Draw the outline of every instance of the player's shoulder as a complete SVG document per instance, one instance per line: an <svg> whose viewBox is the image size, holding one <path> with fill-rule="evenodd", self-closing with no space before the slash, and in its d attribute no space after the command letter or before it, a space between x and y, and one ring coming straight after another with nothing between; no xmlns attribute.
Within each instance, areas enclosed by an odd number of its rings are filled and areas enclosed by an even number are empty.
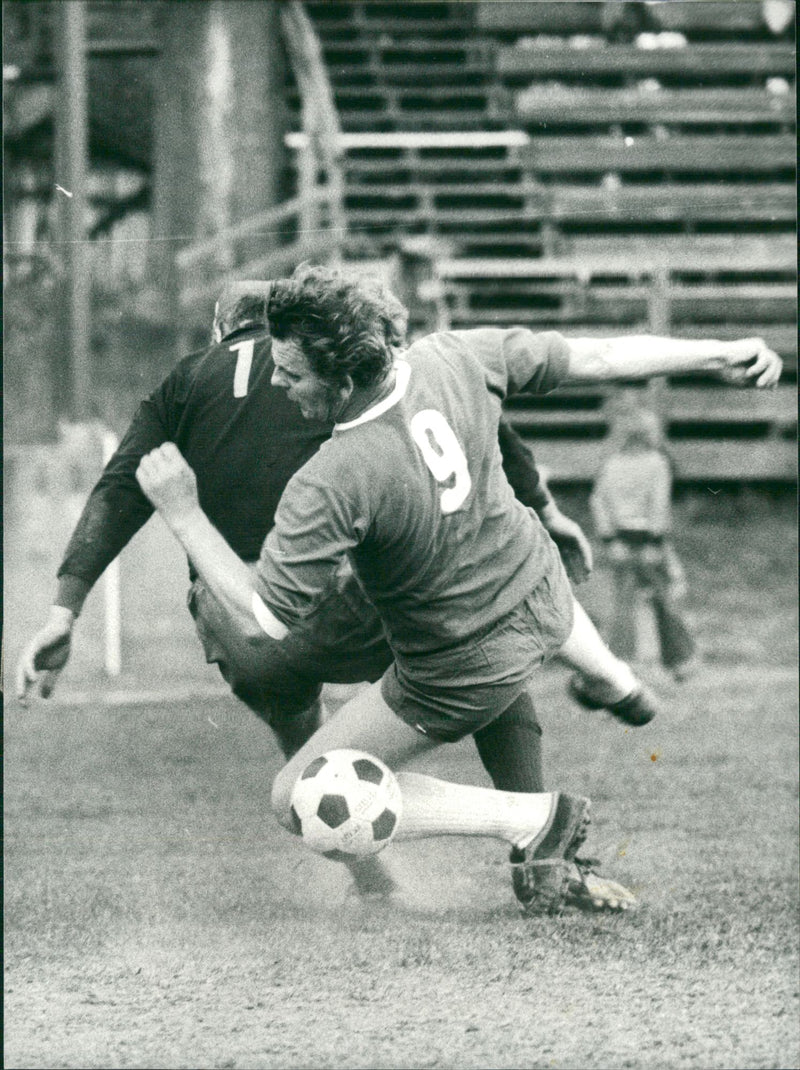
<svg viewBox="0 0 800 1070"><path fill-rule="evenodd" d="M480 329L435 332L414 341L403 354L403 359L411 366L413 379L413 371L418 370L423 371L427 380L438 375L443 378L453 374L462 379L470 366L474 366L477 373L483 355L487 352L493 352L497 347L498 339Z"/></svg>
<svg viewBox="0 0 800 1070"><path fill-rule="evenodd" d="M569 348L567 340L557 331L534 332L523 326L483 327L436 332L418 339L409 346L407 353L412 362L439 359L451 360L461 364L472 360L477 364L491 364L500 357L510 358L517 353L524 352L538 355L542 361L562 358Z"/></svg>
<svg viewBox="0 0 800 1070"><path fill-rule="evenodd" d="M199 385L206 381L212 382L221 373L227 373L233 364L239 359L247 359L257 364L271 358L271 343L269 333L262 328L235 333L219 342L213 342L184 356L174 367L170 377L177 381L181 381L189 385Z"/></svg>
<svg viewBox="0 0 800 1070"><path fill-rule="evenodd" d="M269 355L271 351L271 344L269 332L264 329L251 329L232 334L218 342L210 342L207 346L192 353L185 357L183 363L188 367L200 368L205 367L211 367L222 362L230 362L231 356L237 354L244 349L252 347L252 351Z"/></svg>
<svg viewBox="0 0 800 1070"><path fill-rule="evenodd" d="M346 449L333 439L326 440L320 447L290 478L284 490L279 508L285 523L291 523L290 518L295 515L302 517L302 525L307 529L312 517L311 526L324 523L327 514L340 515L360 511L357 503L367 501L372 483L371 451L363 452L352 448L359 435L349 436Z"/></svg>
<svg viewBox="0 0 800 1070"><path fill-rule="evenodd" d="M344 429L334 427L333 433L292 477L292 484L308 487L312 493L320 491L327 496L344 496L354 500L364 498L386 468L386 438L394 423L394 410L377 420L372 420Z"/></svg>
<svg viewBox="0 0 800 1070"><path fill-rule="evenodd" d="M406 350L406 354L411 361L424 360L436 355L456 353L461 354L472 352L486 345L497 345L503 334L503 329L490 327L438 331L423 336L413 341Z"/></svg>

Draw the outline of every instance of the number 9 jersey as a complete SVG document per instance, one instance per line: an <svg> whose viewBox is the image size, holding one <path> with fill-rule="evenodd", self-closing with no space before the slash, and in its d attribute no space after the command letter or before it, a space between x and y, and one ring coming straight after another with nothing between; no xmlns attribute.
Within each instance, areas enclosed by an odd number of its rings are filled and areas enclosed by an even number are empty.
<svg viewBox="0 0 800 1070"><path fill-rule="evenodd" d="M489 328L431 334L411 345L396 364L393 390L352 421L335 425L332 438L291 478L278 507L275 525L264 545L258 567L269 607L292 629L327 593L345 554L349 556L363 588L380 613L392 648L400 654L419 654L443 649L492 625L522 601L545 576L562 567L556 549L535 514L516 499L503 471L497 435L502 399L523 389L543 394L557 386L566 373L569 346L560 334Z"/></svg>

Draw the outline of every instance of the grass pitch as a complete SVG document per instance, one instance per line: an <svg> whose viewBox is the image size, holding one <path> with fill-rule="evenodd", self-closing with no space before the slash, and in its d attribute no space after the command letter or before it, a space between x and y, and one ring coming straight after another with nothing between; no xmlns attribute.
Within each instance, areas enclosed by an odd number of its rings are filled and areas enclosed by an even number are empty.
<svg viewBox="0 0 800 1070"><path fill-rule="evenodd" d="M638 731L572 706L564 691L565 673L556 667L539 675L534 691L544 731L548 785L591 795L595 815L586 849L641 898L635 914L524 919L516 912L504 846L491 840L441 839L391 846L384 856L403 889L395 904L367 910L348 895L347 877L335 864L312 855L275 825L268 813L269 786L280 760L269 734L249 712L222 694L192 699L184 688L168 700L110 701L74 661L55 699L24 711L10 703L5 720L5 1063L6 1067L261 1068L628 1068L654 1070L800 1066L798 908L796 605L794 509L757 507L748 518L741 502L710 499L678 506L680 549L690 577L690 617L707 659L700 675L680 688L654 674L668 712ZM170 645L188 634L178 591L175 621L128 613L126 626L149 634L137 687L156 688L154 662L178 663ZM440 750L417 767L457 781L487 783L470 741ZM20 599L8 605L8 636L23 641L33 595L20 581ZM580 596L600 620L604 609L603 587L590 585ZM125 566L150 579L161 558L145 553ZM195 646L185 646L182 663L207 685Z"/></svg>
<svg viewBox="0 0 800 1070"><path fill-rule="evenodd" d="M124 707L40 706L7 723L6 1067L782 1067L797 1065L797 866L795 681L792 671L710 670L673 699L674 715L635 731L571 707L563 696L564 673L549 671L538 686L552 784L591 794L596 815L588 846L604 859L605 869L636 888L642 903L633 915L523 919L517 914L502 844L457 838L391 846L385 856L403 889L397 903L366 909L348 895L347 879L336 865L309 853L274 825L267 813L269 782L280 761L265 729L229 699ZM419 766L455 779L486 783L469 741L441 752Z"/></svg>

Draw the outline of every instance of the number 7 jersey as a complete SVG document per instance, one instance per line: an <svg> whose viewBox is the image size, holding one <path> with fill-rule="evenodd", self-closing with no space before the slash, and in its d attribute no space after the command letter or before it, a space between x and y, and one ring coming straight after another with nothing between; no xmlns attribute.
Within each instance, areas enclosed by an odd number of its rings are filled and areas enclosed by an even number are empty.
<svg viewBox="0 0 800 1070"><path fill-rule="evenodd" d="M533 512L517 502L503 471L497 438L502 398L524 388L542 394L556 387L567 371L568 345L559 334L489 328L432 334L411 345L396 365L393 391L352 421L335 425L333 435L290 481L278 506L275 527L265 542L259 565L266 603L291 629L327 592L343 556L348 554L362 586L379 611L393 649L404 654L433 652L475 634L509 612L552 570L561 568L556 548Z"/></svg>

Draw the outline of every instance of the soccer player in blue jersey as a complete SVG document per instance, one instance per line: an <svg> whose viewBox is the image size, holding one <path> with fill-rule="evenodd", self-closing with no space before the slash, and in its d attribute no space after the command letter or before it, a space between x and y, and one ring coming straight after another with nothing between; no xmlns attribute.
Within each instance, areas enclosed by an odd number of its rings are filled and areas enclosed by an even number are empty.
<svg viewBox="0 0 800 1070"><path fill-rule="evenodd" d="M551 655L581 646L583 624L555 547L535 517L516 500L502 472L497 437L502 398L524 389L543 393L562 382L605 381L693 371L715 372L742 385L773 386L782 363L758 338L727 343L650 337L568 340L554 332L491 329L433 334L399 352L386 329L396 314L396 302L379 287L320 268L306 268L273 285L268 307L276 382L309 420L334 421L333 435L289 482L260 556L257 581L210 524L198 505L192 472L174 445L166 444L142 459L136 476L211 587L227 590L231 601L277 643L291 645L295 633L331 590L345 556L381 617L395 661L378 684L344 706L291 758L274 782L273 803L278 819L291 829L290 794L296 778L313 758L339 746L372 752L395 768L438 744L461 738L493 722L524 690L534 669ZM512 844L513 885L519 901L533 913L560 906L572 875L571 860L585 832L589 801L557 793L508 793L453 784L400 771L405 813L400 837L453 833L499 836Z"/></svg>

